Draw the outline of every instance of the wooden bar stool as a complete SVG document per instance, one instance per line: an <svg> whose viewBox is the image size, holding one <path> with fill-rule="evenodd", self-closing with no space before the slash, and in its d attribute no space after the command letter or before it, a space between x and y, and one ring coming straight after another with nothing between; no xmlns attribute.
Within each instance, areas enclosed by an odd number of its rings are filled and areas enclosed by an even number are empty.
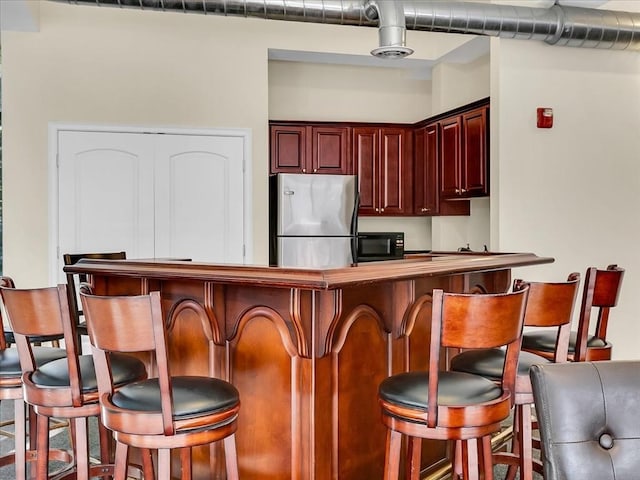
<svg viewBox="0 0 640 480"><path fill-rule="evenodd" d="M35 289L0 288L0 292L10 324L14 333L22 371L23 392L25 401L32 406L37 418L36 463L36 478L47 479L49 454L49 419L53 417L70 420L74 454L72 467L62 478L72 477L85 480L90 477L113 475L113 464L109 464L110 452L110 441L108 433L99 421L101 465L89 465L87 417L97 417L100 412L98 400L97 381L92 356L77 356L75 324L71 319L65 284L54 287ZM63 334L65 345L65 357L39 366L34 362L34 347L27 339L33 335L56 335ZM112 359L114 381L119 385L147 377L142 361L130 356L121 355Z"/></svg>
<svg viewBox="0 0 640 480"><path fill-rule="evenodd" d="M159 292L152 292L148 295L105 297L80 293L90 336L98 377L102 418L106 427L112 431L116 442L116 463L115 480L124 480L129 446L158 450L158 479L169 480L171 472L170 449L181 449L182 479L191 478L191 447L209 444L222 439L224 444L227 480L238 480L235 438L240 401L237 389L226 381L210 377L194 376L171 376L167 355L167 332L162 312ZM118 352L151 352L159 376L136 382L115 390L112 382L113 366L112 357Z"/></svg>
<svg viewBox="0 0 640 480"><path fill-rule="evenodd" d="M36 451L27 449L26 434L27 419L22 389L22 372L17 348L8 348L4 335L0 335L0 400L13 400L14 450L0 457L0 466L15 464L15 480L25 480L27 472L26 464L36 460ZM48 362L64 358L66 354L65 350L59 348L39 347L33 347L34 358L36 365L41 366ZM49 451L50 458L63 462L71 462L71 456L66 452L59 450ZM0 277L0 286L14 289L14 281L8 277ZM34 439L35 427L31 432ZM34 418L32 411L29 418ZM0 321L2 316L0 310Z"/></svg>
<svg viewBox="0 0 640 480"><path fill-rule="evenodd" d="M569 361L584 361L611 360L612 343L608 342L606 336L610 309L617 305L621 286L624 275L624 270L616 265L609 265L606 270L598 269L594 267L588 268L585 276L582 299L577 331L571 332L569 341L568 356ZM524 332L521 349L552 360L555 350L556 336L554 331ZM597 311L597 318L594 334L590 333L591 318L594 310Z"/></svg>
<svg viewBox="0 0 640 480"><path fill-rule="evenodd" d="M524 322L526 327L555 327L557 341L553 361L566 363L571 320L579 285L580 277L579 273L571 273L568 278L567 282L553 283L514 281L513 291L519 291L529 285L529 293ZM506 479L515 480L516 471L520 470L520 480L532 480L534 470L542 474L542 464L533 458L533 448L532 427L533 423L532 408L534 402L529 372L532 365L552 362L546 358L521 350L518 361L518 370L515 383L514 400L515 408L512 447L511 452L497 452L493 454L493 464L510 464ZM505 357L504 349L480 349L463 352L451 359L451 370L483 376L500 383Z"/></svg>
<svg viewBox="0 0 640 480"><path fill-rule="evenodd" d="M83 274L66 273L68 300L72 317L76 323L76 329L78 337L78 351L82 354L82 342L81 337L88 335L86 324L83 317L83 312L80 307L78 294L80 284L87 282L87 276ZM83 259L116 260L122 260L126 259L126 251L120 251L118 252L102 252L80 253L67 253L63 255L64 266L72 265Z"/></svg>
<svg viewBox="0 0 640 480"><path fill-rule="evenodd" d="M420 461L421 439L452 440L456 442L456 459L453 473L465 479L494 479L491 457L491 434L500 431L502 422L508 418L512 407L514 388L528 288L505 294L452 294L437 290L433 290L433 301L428 371L413 371L390 376L380 384L379 393L383 422L388 427L385 466L385 480L398 479L402 436L407 436L406 480L420 479ZM500 384L481 376L460 372L440 371L441 354L446 354L448 349L507 348ZM415 302L408 314L409 324L430 302L426 296Z"/></svg>

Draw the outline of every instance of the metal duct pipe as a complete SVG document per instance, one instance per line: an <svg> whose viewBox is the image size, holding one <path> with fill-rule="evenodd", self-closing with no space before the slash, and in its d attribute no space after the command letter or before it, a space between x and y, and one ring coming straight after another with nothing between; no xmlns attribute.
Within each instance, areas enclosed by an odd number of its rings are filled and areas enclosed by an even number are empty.
<svg viewBox="0 0 640 480"><path fill-rule="evenodd" d="M628 12L603 10L555 5L548 9L468 2L426 1L401 1L404 12L406 28L410 30L476 34L518 39L541 40L553 45L624 50L622 49L640 50L640 14ZM365 9L364 1L330 0L99 0L52 0L61 2L172 11L265 18L266 19L377 27L378 22L373 8ZM383 0L377 3L397 3Z"/></svg>
<svg viewBox="0 0 640 480"><path fill-rule="evenodd" d="M463 2L425 2L416 1L403 3L407 29L459 33L469 33L507 38L541 40L552 45L612 49L625 49L640 50L640 14L621 11L613 11L554 5L549 9Z"/></svg>
<svg viewBox="0 0 640 480"><path fill-rule="evenodd" d="M372 19L379 18L379 47L371 51L372 55L385 58L403 58L413 53L412 49L406 47L406 33L405 18L403 6L400 1L388 2L390 1L365 0L365 14Z"/></svg>

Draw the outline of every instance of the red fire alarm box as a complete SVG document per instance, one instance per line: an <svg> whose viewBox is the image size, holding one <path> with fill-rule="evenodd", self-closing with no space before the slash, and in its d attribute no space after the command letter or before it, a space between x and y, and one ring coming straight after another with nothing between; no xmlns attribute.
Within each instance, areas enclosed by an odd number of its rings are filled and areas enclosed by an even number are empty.
<svg viewBox="0 0 640 480"><path fill-rule="evenodd" d="M553 124L553 109L548 107L538 107L537 110L537 128L552 128Z"/></svg>

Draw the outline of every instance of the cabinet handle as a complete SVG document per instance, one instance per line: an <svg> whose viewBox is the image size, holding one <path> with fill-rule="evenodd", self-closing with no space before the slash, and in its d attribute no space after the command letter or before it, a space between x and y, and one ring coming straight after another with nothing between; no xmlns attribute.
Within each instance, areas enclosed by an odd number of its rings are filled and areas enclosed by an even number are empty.
<svg viewBox="0 0 640 480"><path fill-rule="evenodd" d="M306 168L303 168L302 171L302 173L306 173Z"/></svg>
<svg viewBox="0 0 640 480"><path fill-rule="evenodd" d="M381 207L380 212L384 212L384 208L382 208Z"/></svg>
<svg viewBox="0 0 640 480"><path fill-rule="evenodd" d="M461 192L463 193L466 193L467 191L467 190L463 188L462 190L461 188Z"/></svg>
<svg viewBox="0 0 640 480"><path fill-rule="evenodd" d="M428 208L424 208L425 213L426 212L429 212L431 210Z"/></svg>
<svg viewBox="0 0 640 480"><path fill-rule="evenodd" d="M374 211L379 212L379 209L377 208L374 209L376 210Z"/></svg>
<svg viewBox="0 0 640 480"><path fill-rule="evenodd" d="M315 173L319 170L317 168L314 168L313 172Z"/></svg>
<svg viewBox="0 0 640 480"><path fill-rule="evenodd" d="M460 193L460 189L456 188L455 191L456 194L459 194Z"/></svg>

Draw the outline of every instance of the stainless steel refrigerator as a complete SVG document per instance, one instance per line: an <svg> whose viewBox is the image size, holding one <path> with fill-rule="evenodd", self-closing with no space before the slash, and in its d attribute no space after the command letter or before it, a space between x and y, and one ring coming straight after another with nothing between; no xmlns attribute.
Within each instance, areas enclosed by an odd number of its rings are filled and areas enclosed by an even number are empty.
<svg viewBox="0 0 640 480"><path fill-rule="evenodd" d="M356 175L294 174L278 174L270 178L270 264L279 266L313 268L332 268L348 266L354 262L357 237L357 216L358 200Z"/></svg>

